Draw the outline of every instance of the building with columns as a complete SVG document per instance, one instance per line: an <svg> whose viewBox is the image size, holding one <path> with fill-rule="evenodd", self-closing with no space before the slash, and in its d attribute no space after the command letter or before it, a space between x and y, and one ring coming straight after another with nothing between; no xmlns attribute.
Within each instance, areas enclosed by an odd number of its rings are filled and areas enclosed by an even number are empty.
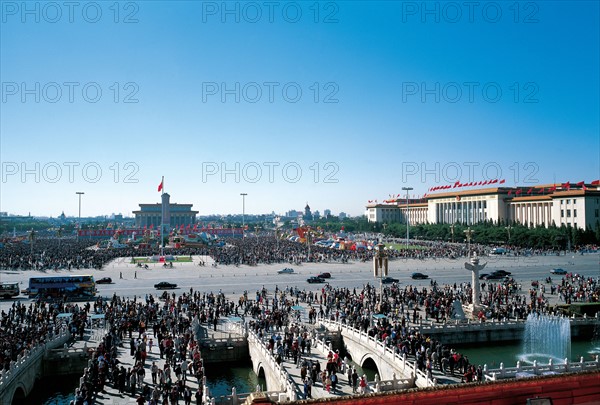
<svg viewBox="0 0 600 405"><path fill-rule="evenodd" d="M155 229L160 229L163 213L165 218L165 225L167 229L174 227L186 226L195 224L198 211L192 210L193 204L186 204L170 203L170 196L167 192L161 195L162 203L148 204L139 204L140 209L132 212L135 216L135 223L138 228L151 227Z"/></svg>
<svg viewBox="0 0 600 405"><path fill-rule="evenodd" d="M600 220L600 187L597 183L574 186L566 183L561 186L555 185L540 185L532 187L497 187L455 191L445 191L429 195L425 199L408 199L408 218L410 224L429 223L457 223L470 225L485 221L502 222L515 222L530 226L543 226L548 227L553 224L559 227L563 224L582 229L593 229ZM398 199L381 204L367 204L366 215L369 222L405 223L407 214L406 199Z"/></svg>

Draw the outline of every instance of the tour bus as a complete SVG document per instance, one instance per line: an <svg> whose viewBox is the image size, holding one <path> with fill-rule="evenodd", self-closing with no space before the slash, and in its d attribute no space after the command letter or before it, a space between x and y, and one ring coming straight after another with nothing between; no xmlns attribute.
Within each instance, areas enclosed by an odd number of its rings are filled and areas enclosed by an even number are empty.
<svg viewBox="0 0 600 405"><path fill-rule="evenodd" d="M62 298L73 299L90 299L94 297L97 291L95 281L93 275L72 275L68 276L40 277L34 277L29 279L29 298L52 299L58 299Z"/></svg>
<svg viewBox="0 0 600 405"><path fill-rule="evenodd" d="M13 283L4 282L0 283L0 299L3 298L12 298L17 297L20 293L19 284L17 283Z"/></svg>

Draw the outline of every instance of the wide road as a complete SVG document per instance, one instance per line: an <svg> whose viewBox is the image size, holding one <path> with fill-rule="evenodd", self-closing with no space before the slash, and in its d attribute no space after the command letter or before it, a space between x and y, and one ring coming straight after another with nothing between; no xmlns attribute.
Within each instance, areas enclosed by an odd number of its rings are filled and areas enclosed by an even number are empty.
<svg viewBox="0 0 600 405"><path fill-rule="evenodd" d="M46 271L0 271L2 282L21 282L22 288L27 288L29 277L76 274L93 274L95 278L110 277L114 284L98 285L99 296L110 297L115 293L125 297L143 297L147 294L154 294L163 292L154 289L154 284L164 280L179 285L173 292L181 293L192 288L196 291L217 293L221 290L229 297L237 297L246 290L252 299L255 292L265 286L271 293L277 285L279 288L294 287L308 291L319 291L323 284L310 284L305 280L310 276L325 272L331 273L332 278L327 280L333 287L360 288L367 283L379 285L379 280L373 277L371 262L331 263L322 263L295 265L280 264L251 266L223 266L211 267L211 258L194 256L192 263L183 263L175 264L173 269L165 268L160 264L150 264L148 269L139 268L130 263L130 258L120 258L109 263L102 270ZM591 277L600 277L600 255L596 253L582 255L517 257L482 257L481 262L488 262L487 266L481 273L487 273L500 269L510 271L517 282L522 284L523 292L527 292L532 280L538 280L542 283L550 274L551 269L559 267L568 271ZM471 279L470 272L464 269L465 257L456 260L444 259L435 260L399 259L390 262L390 276L399 279L401 286L412 285L417 287L430 285L430 280L412 280L410 276L413 272L423 272L440 285L467 282ZM283 267L294 267L294 274L276 274ZM7 308L14 300L0 300L0 309ZM25 303L31 301L22 295L18 300ZM555 283L560 280L561 276L551 276ZM201 259L207 263L204 267L197 265Z"/></svg>

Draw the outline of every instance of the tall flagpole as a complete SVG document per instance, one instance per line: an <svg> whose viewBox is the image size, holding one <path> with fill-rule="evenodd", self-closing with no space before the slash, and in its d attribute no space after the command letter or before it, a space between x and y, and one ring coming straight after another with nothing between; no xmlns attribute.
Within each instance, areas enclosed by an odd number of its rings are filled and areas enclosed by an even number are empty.
<svg viewBox="0 0 600 405"><path fill-rule="evenodd" d="M164 235L165 237L164 230L164 200L163 196L165 192L164 185L164 176L162 176L161 183L161 250L160 255L164 257Z"/></svg>

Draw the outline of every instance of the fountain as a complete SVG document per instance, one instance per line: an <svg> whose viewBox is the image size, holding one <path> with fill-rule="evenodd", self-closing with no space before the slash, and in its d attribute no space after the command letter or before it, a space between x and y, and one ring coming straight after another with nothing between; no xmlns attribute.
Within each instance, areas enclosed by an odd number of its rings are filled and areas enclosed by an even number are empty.
<svg viewBox="0 0 600 405"><path fill-rule="evenodd" d="M520 356L520 360L529 363L533 363L536 359L538 363L547 364L551 358L555 362L563 362L571 357L571 332L569 319L563 317L533 314L529 314L526 321L523 339L523 352Z"/></svg>

